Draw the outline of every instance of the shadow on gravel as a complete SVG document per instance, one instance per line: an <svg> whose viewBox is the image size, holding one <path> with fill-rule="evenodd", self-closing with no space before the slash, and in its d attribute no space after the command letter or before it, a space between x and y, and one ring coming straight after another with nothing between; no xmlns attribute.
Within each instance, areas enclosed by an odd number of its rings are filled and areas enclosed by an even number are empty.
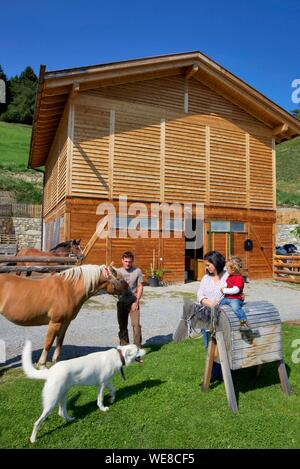
<svg viewBox="0 0 300 469"><path fill-rule="evenodd" d="M92 353L96 352L105 351L111 348L111 347L82 346L68 345L64 345L62 349L61 360L65 360L82 356ZM1 376L10 369L15 368L21 367L21 355L17 355L17 356L7 360L3 366L0 370L0 376ZM38 349L33 351L32 355L32 359L33 363L37 363L38 360L42 352L42 349ZM52 347L49 353L48 357L48 361L51 361L52 357L55 347Z"/></svg>

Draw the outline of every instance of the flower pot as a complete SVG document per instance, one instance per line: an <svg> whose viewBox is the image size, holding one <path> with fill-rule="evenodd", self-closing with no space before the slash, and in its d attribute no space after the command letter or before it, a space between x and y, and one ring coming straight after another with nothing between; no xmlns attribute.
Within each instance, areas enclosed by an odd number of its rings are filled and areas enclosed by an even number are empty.
<svg viewBox="0 0 300 469"><path fill-rule="evenodd" d="M159 279L156 277L149 277L149 286L156 287L160 286L159 285Z"/></svg>

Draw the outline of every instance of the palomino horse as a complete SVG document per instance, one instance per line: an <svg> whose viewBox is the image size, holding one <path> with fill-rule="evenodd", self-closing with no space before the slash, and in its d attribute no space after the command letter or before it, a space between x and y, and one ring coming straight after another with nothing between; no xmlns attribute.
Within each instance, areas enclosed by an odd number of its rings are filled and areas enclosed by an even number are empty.
<svg viewBox="0 0 300 469"><path fill-rule="evenodd" d="M48 325L48 329L44 344L44 348L38 362L41 366L45 365L48 353L56 336L57 342L52 361L56 362L59 357L66 331L70 323L77 315L83 303L89 298L100 290L105 290L111 294L122 294L128 285L112 267L92 265L83 265L74 267L54 275L39 279L31 279L4 274L0 276L0 312L7 319L17 325L28 326Z"/></svg>
<svg viewBox="0 0 300 469"><path fill-rule="evenodd" d="M15 255L18 257L30 256L31 257L63 257L72 256L83 257L83 253L80 244L80 240L76 240L74 239L60 243L48 252L39 250L35 248L27 247L29 248L23 248ZM27 262L17 262L16 265L21 266L44 265L48 265L47 263L43 263ZM32 272L26 272L26 276L30 276ZM21 272L17 272L17 276L21 274Z"/></svg>

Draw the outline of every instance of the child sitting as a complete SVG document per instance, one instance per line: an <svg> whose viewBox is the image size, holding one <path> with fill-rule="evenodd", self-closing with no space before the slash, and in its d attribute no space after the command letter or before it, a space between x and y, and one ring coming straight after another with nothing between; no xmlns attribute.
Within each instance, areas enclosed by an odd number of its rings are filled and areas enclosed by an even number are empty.
<svg viewBox="0 0 300 469"><path fill-rule="evenodd" d="M233 257L227 261L226 265L226 269L228 273L228 277L226 281L227 287L221 288L221 292L224 294L224 298L221 300L220 305L229 305L233 310L237 316L240 321L240 331L246 332L251 330L247 321L245 312L242 307L244 303L244 294L243 296L244 281L243 277L240 272L242 268L242 262L240 258L236 257Z"/></svg>

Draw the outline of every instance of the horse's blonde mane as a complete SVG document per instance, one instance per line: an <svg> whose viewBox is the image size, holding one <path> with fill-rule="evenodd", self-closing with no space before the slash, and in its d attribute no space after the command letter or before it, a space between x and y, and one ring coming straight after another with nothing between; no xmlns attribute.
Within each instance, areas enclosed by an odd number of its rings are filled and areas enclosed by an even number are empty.
<svg viewBox="0 0 300 469"><path fill-rule="evenodd" d="M100 276L102 272L106 265L83 265L81 266L76 266L61 272L56 275L60 276L64 276L64 280L68 280L72 281L76 283L82 276L87 297L91 291L95 290L99 283Z"/></svg>

